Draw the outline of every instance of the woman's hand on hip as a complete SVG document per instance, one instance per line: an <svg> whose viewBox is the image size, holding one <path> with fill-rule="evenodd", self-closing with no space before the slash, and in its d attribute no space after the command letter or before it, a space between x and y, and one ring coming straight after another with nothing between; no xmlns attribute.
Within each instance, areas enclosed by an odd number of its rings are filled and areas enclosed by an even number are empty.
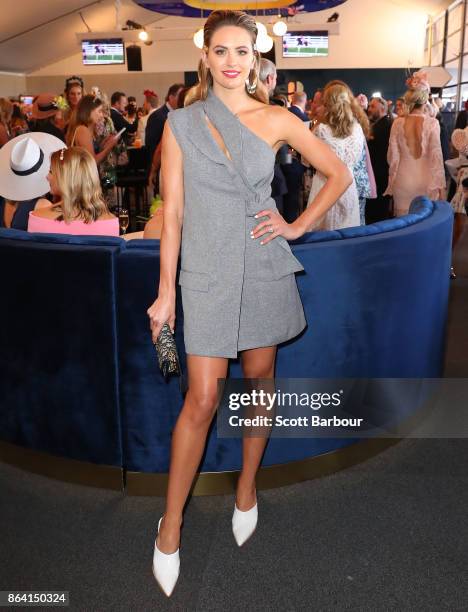
<svg viewBox="0 0 468 612"><path fill-rule="evenodd" d="M262 237L261 244L264 245L280 235L289 240L293 240L301 236L303 232L298 229L295 224L288 224L278 212L270 209L266 209L258 212L255 216L255 218L268 216L268 219L260 222L250 233L252 238L255 239Z"/></svg>
<svg viewBox="0 0 468 612"><path fill-rule="evenodd" d="M172 332L174 332L175 320L175 299L169 299L158 296L154 303L148 308L147 313L149 317L153 343L156 342L162 327L164 323L168 323Z"/></svg>

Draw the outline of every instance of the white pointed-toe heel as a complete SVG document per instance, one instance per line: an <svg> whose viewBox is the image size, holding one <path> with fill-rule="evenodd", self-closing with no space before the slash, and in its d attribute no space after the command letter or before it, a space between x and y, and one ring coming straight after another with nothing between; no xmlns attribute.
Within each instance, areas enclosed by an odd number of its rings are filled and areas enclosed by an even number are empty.
<svg viewBox="0 0 468 612"><path fill-rule="evenodd" d="M178 579L180 567L179 547L175 552L168 554L161 552L158 548L155 541L153 560L153 573L157 582L165 594L170 597ZM158 533L159 535L160 526L163 516L159 519L158 526Z"/></svg>
<svg viewBox="0 0 468 612"><path fill-rule="evenodd" d="M258 506L257 501L252 508L246 511L242 511L238 509L236 503L235 506L232 521L232 530L238 546L242 546L251 536L254 532L256 528L258 519Z"/></svg>

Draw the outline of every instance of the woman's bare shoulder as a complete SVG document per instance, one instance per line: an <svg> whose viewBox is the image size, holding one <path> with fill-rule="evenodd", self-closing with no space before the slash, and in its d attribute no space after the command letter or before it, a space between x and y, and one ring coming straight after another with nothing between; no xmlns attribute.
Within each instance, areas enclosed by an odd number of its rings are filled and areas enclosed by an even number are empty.
<svg viewBox="0 0 468 612"><path fill-rule="evenodd" d="M160 239L162 230L163 220L163 208L158 208L151 218L145 225L143 238L148 239Z"/></svg>
<svg viewBox="0 0 468 612"><path fill-rule="evenodd" d="M49 219L55 219L61 215L61 209L53 205L49 202L49 206L45 206L40 208L36 208L29 214L37 217ZM46 200L41 200L44 201Z"/></svg>
<svg viewBox="0 0 468 612"><path fill-rule="evenodd" d="M104 212L99 218L99 220L108 220L117 219L116 215L110 212Z"/></svg>
<svg viewBox="0 0 468 612"><path fill-rule="evenodd" d="M51 208L53 205L51 201L45 198L39 198L37 201L34 209L35 211L40 210L46 208Z"/></svg>

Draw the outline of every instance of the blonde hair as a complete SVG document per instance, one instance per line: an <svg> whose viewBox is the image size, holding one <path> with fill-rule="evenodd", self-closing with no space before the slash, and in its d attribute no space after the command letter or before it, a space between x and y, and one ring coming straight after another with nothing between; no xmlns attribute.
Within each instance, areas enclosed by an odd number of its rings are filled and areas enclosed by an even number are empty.
<svg viewBox="0 0 468 612"><path fill-rule="evenodd" d="M212 36L216 30L224 26L234 26L243 28L250 34L252 42L252 48L255 58L255 67L250 71L254 73L248 80L252 83L256 81L257 83L255 92L251 94L247 92L249 96L267 105L269 98L266 88L260 80L260 64L261 56L254 46L255 45L258 31L256 25L254 17L242 11L224 10L215 10L210 15L204 25L204 48L207 53L211 42ZM198 83L188 91L184 103L185 107L199 100L206 100L209 88L212 86L213 82L212 76L203 59L200 59L198 69Z"/></svg>
<svg viewBox="0 0 468 612"><path fill-rule="evenodd" d="M425 89L408 89L404 95L403 100L406 109L408 113L411 113L415 108L419 108L424 106L428 102L429 98L429 92Z"/></svg>
<svg viewBox="0 0 468 612"><path fill-rule="evenodd" d="M109 212L107 206L103 200L98 171L94 157L83 147L72 147L54 152L51 156L50 170L56 179L61 198L61 207L64 221L68 223L75 219L79 219L88 224L98 220L102 215Z"/></svg>
<svg viewBox="0 0 468 612"><path fill-rule="evenodd" d="M348 85L342 81L338 80L333 80L326 85L322 93L322 103L325 109L324 122L329 124L334 135L339 138L344 138L350 136L355 119L360 125L367 139L370 132L370 125L368 116L364 111L359 102Z"/></svg>
<svg viewBox="0 0 468 612"><path fill-rule="evenodd" d="M11 119L13 111L13 104L7 99L2 97L0 100L0 123L5 124L3 125L8 125Z"/></svg>

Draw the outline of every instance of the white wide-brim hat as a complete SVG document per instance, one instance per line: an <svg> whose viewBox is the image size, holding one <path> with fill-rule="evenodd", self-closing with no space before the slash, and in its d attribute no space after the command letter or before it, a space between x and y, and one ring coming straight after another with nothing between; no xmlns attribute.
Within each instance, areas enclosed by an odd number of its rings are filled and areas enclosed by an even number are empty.
<svg viewBox="0 0 468 612"><path fill-rule="evenodd" d="M50 134L39 132L33 132L20 135L6 143L0 150L0 196L13 201L23 201L43 196L51 190L46 178L50 168L50 157L53 152L66 148L62 140Z"/></svg>

